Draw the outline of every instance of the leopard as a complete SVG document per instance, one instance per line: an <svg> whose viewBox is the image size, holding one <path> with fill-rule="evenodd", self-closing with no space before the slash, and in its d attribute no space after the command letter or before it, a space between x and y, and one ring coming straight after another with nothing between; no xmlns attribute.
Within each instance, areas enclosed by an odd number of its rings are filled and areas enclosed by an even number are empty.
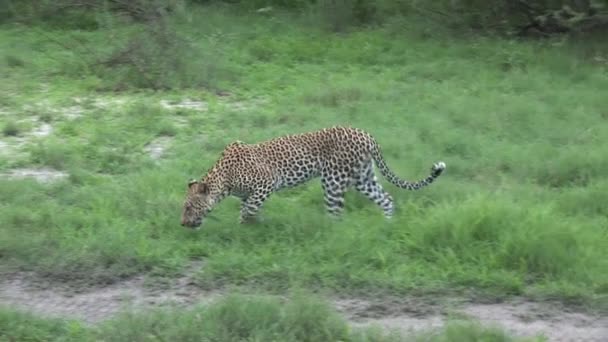
<svg viewBox="0 0 608 342"><path fill-rule="evenodd" d="M419 181L408 181L397 176L389 168L382 154L380 146L372 135L361 129L348 126L333 126L315 131L281 136L258 143L250 144L237 140L225 146L219 158L200 179L190 179L187 183L186 198L183 204L181 226L198 229L213 209L226 197L232 196L241 200L239 223L254 222L261 207L270 195L280 190L294 187L320 177L326 211L333 217L340 217L344 209L345 193L352 187L379 206L388 220L394 216L394 200L378 181L374 171L373 162L387 181L399 188L409 190L418 190L429 185L443 173L447 166L442 160L433 164L429 175Z"/></svg>

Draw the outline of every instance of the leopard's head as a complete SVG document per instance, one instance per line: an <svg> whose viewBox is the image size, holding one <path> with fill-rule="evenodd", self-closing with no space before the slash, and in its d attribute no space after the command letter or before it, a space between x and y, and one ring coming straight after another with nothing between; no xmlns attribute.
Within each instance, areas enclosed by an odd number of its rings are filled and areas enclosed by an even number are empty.
<svg viewBox="0 0 608 342"><path fill-rule="evenodd" d="M203 220L212 209L214 204L213 196L211 196L211 189L208 183L191 179L188 183L187 193L183 208L181 219L181 225L185 227L196 229L200 228Z"/></svg>

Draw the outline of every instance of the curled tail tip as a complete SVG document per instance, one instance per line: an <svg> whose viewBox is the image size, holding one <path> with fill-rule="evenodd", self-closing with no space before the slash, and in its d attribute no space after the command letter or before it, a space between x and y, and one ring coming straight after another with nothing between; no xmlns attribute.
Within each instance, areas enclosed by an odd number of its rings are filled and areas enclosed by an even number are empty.
<svg viewBox="0 0 608 342"><path fill-rule="evenodd" d="M432 165L431 172L431 173L433 177L437 177L442 174L446 167L446 164L442 161L440 161Z"/></svg>

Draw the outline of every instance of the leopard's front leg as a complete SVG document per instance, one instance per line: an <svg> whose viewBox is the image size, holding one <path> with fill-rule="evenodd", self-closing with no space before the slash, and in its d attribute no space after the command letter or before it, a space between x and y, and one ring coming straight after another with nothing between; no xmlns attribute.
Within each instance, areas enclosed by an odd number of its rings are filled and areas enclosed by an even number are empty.
<svg viewBox="0 0 608 342"><path fill-rule="evenodd" d="M264 202L269 196L271 192L263 191L256 191L244 199L243 198L240 213L240 222L241 224L249 222L255 219L258 213Z"/></svg>

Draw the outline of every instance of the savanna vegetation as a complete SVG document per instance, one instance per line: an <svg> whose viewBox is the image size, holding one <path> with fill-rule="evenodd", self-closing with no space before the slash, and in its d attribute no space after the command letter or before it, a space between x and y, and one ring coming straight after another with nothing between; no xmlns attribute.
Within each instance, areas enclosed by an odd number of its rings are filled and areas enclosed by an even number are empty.
<svg viewBox="0 0 608 342"><path fill-rule="evenodd" d="M324 293L450 295L503 299L512 296L556 300L605 312L608 308L608 146L608 47L605 42L606 1L375 1L367 0L271 1L121 1L117 0L5 1L0 27L0 171L5 175L16 169L29 168L61 170L68 176L56 182L41 183L31 179L0 178L0 275L25 270L49 281L81 286L111 283L142 273L158 284L187 270L193 260L206 261L196 275L197 285L208 288L237 287L257 292L286 293L297 287ZM199 232L178 226L187 179L203 175L226 144L236 139L252 143L285 134L312 130L336 124L360 127L376 136L393 171L407 179L419 179L437 159L447 162L447 171L434 185L419 192L404 192L383 182L396 201L397 215L388 223L374 204L354 192L348 194L344 217L337 222L326 216L318 182L274 195L264 206L260 223L237 225L239 202L231 198L221 204ZM10 340L148 340L300 340L382 340L390 337L352 330L318 299L297 299L288 307L266 297L230 297L213 306L178 312L167 310L119 318L92 329L73 322L45 320L6 309L0 310L0 335ZM438 341L479 340L511 340L503 333L473 325L454 325L435 336ZM151 157L146 147L164 140L161 158ZM50 134L34 134L42 124L52 127Z"/></svg>

